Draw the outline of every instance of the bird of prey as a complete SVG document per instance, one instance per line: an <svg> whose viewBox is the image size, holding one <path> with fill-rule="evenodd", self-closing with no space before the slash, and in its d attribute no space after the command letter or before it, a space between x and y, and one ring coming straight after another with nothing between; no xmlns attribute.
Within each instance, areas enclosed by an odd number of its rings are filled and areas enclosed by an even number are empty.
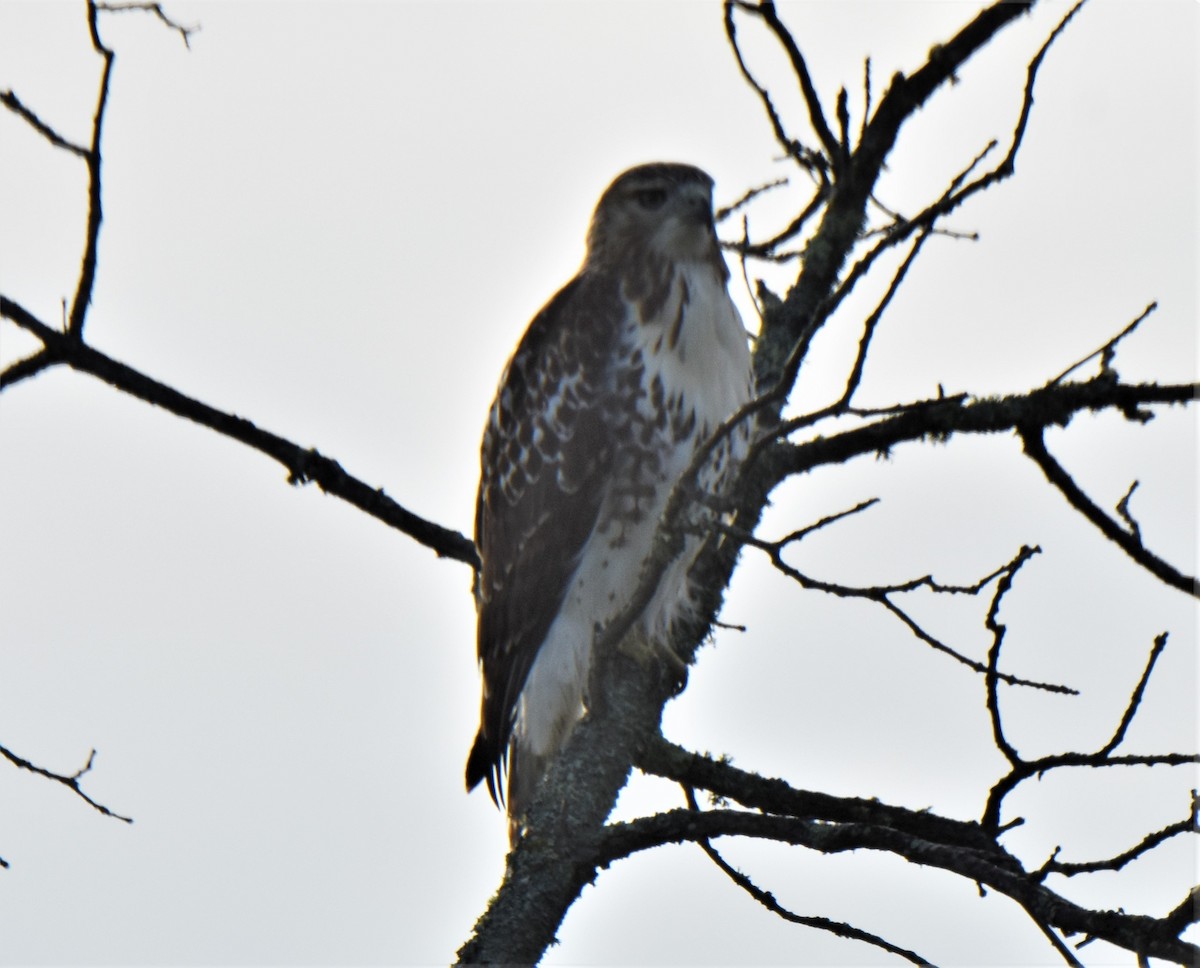
<svg viewBox="0 0 1200 968"><path fill-rule="evenodd" d="M475 531L481 566L477 576L478 652L483 678L481 722L466 768L468 791L484 779L495 802L502 803L504 773L513 840L546 768L586 709L588 675L596 636L633 596L671 490L714 431L750 398L752 381L746 330L727 290L729 274L714 231L711 177L689 164L655 163L634 168L618 176L601 196L590 223L583 267L532 320L504 371L484 432ZM634 629L651 651L669 649L673 624L688 612L694 596L687 577L701 540L690 536L681 555L668 566ZM746 430L742 427L719 440L696 483L717 490L746 450Z"/></svg>

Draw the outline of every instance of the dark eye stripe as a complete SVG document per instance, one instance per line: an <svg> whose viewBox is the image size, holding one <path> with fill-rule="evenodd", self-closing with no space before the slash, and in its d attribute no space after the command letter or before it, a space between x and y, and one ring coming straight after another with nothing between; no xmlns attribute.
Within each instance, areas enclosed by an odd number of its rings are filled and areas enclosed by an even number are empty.
<svg viewBox="0 0 1200 968"><path fill-rule="evenodd" d="M660 208L665 202L667 198L667 193L665 189L659 188L640 189L634 193L634 197L640 207L647 210L654 210Z"/></svg>

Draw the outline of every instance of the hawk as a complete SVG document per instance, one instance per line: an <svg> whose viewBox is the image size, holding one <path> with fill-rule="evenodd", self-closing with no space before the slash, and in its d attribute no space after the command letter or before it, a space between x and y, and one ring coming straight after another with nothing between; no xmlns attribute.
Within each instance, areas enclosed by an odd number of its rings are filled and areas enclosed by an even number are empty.
<svg viewBox="0 0 1200 968"><path fill-rule="evenodd" d="M601 196L591 220L584 263L578 273L533 319L503 373L483 437L475 535L481 565L476 582L479 657L483 679L481 722L465 771L468 791L485 779L494 802L502 804L505 772L511 836L515 841L538 782L583 713L594 639L635 592L668 496L699 448L750 397L752 381L746 331L727 290L729 274L714 230L711 176L689 164L657 163L636 167L618 176ZM692 598L687 575L701 542L690 536L680 557L669 565L635 629L652 648L668 649L673 624L688 611ZM746 449L745 429L722 438L698 482L717 489Z"/></svg>

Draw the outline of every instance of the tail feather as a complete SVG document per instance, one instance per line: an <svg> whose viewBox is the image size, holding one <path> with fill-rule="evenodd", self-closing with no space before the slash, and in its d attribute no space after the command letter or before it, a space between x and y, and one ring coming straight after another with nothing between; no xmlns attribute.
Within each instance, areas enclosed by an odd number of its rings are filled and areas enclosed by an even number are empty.
<svg viewBox="0 0 1200 968"><path fill-rule="evenodd" d="M498 780L501 769L501 757L499 751L495 750L481 729L477 734L467 761L465 777L467 792L473 790L481 781L486 780L490 796L497 806L503 806L503 798Z"/></svg>

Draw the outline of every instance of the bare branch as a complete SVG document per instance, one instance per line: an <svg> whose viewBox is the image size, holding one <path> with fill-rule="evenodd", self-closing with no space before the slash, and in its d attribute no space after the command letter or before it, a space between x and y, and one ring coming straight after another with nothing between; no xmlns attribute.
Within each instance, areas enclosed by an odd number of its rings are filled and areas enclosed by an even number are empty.
<svg viewBox="0 0 1200 968"><path fill-rule="evenodd" d="M1138 481L1134 480L1121 500L1116 507L1118 513L1125 522L1133 538L1140 544L1142 543L1140 528L1137 522L1133 517L1129 507L1129 503L1135 490L1139 485Z"/></svg>
<svg viewBox="0 0 1200 968"><path fill-rule="evenodd" d="M788 135L768 91L758 83L746 64L738 44L733 13L734 6L756 12L758 8L742 3L738 0L726 0L724 20L727 37L744 78L758 95L768 116L777 141L783 148L788 157L792 158L801 168L811 173L819 175L822 181L827 181L827 161L820 153L808 148Z"/></svg>
<svg viewBox="0 0 1200 968"><path fill-rule="evenodd" d="M1045 445L1043 437L1044 427L1022 426L1019 430L1026 454L1038 465L1049 482L1061 492L1070 504L1097 527L1105 537L1119 546L1132 559L1164 583L1200 598L1200 589L1195 578L1184 574L1145 548L1137 534L1125 530L1088 498L1072 477L1051 455Z"/></svg>
<svg viewBox="0 0 1200 968"><path fill-rule="evenodd" d="M742 529L718 523L712 524L711 529L728 536L743 544L765 552L776 569L807 590L819 591L839 597L864 599L879 604L896 617L922 642L980 674L988 673L988 667L956 650L928 632L894 601L892 596L924 588L936 593L976 595L997 577L1014 575L1028 559L1041 551L1036 547L1023 547L1010 562L970 586L946 585L938 582L929 575L895 584L866 587L852 586L815 579L785 561L782 556L788 545L835 521L866 509L877 501L872 499L849 510L837 513L775 541L760 538ZM1026 679L1010 674L996 672L996 678L1011 685L1022 686L1051 692L1075 695L1078 691L1063 685Z"/></svg>
<svg viewBox="0 0 1200 968"><path fill-rule="evenodd" d="M26 357L16 361L0 372L0 391L31 377L56 364L61 361L49 350L44 348Z"/></svg>
<svg viewBox="0 0 1200 968"><path fill-rule="evenodd" d="M96 4L97 9L115 13L133 11L139 11L151 13L165 25L172 30L179 33L186 47L190 50L190 35L200 30L199 25L187 27L175 21L166 15L159 3L153 2L106 2L99 0Z"/></svg>
<svg viewBox="0 0 1200 968"><path fill-rule="evenodd" d="M1189 966L1200 957L1200 948L1173 935L1164 920L1110 911L1094 911L1081 907L1034 880L1011 855L994 845L992 851L966 851L876 823L821 823L805 818L722 809L699 812L681 809L609 826L598 846L598 863L605 865L636 852L670 843L694 842L720 836L745 836L795 845L830 854L864 849L885 851L925 866L946 870L978 882L1018 902L1035 918L1070 934L1083 933L1130 950Z"/></svg>
<svg viewBox="0 0 1200 968"><path fill-rule="evenodd" d="M1068 877L1100 871L1116 871L1168 840L1179 835L1197 832L1195 810L1194 806L1191 814L1187 819L1173 823L1159 830L1146 835L1137 845L1111 858L1089 862L1062 862L1057 859L1059 852L1057 848L1052 856L1035 875L1040 878L1053 874L1060 874Z"/></svg>
<svg viewBox="0 0 1200 968"><path fill-rule="evenodd" d="M771 912L792 923L827 931L839 937L861 941L897 955L916 965L929 966L931 962L914 952L895 945L876 935L843 922L817 916L800 915L782 906L771 893L761 889L746 875L730 865L706 837L697 842L706 854L733 882ZM689 809L699 812L693 789L684 785Z"/></svg>
<svg viewBox="0 0 1200 968"><path fill-rule="evenodd" d="M0 744L0 756L7 760L15 766L59 783L69 788L97 811L106 816L131 824L133 823L132 818L120 815L94 800L81 789L80 781L93 767L96 751L92 750L84 766L72 774L58 774L38 766L14 753Z"/></svg>
<svg viewBox="0 0 1200 968"><path fill-rule="evenodd" d="M1187 897L1163 919L1171 931L1176 934L1180 934L1189 926L1200 921L1200 886L1195 886L1189 892Z"/></svg>
<svg viewBox="0 0 1200 968"><path fill-rule="evenodd" d="M1157 310L1157 302L1151 302L1144 310L1115 336L1098 349L1093 351L1073 364L1049 381L1050 385L1061 383L1067 376L1097 357L1101 358L1101 373L1107 373L1111 368L1117 344L1136 329L1148 316Z"/></svg>
<svg viewBox="0 0 1200 968"><path fill-rule="evenodd" d="M757 5L738 1L737 7L760 17L768 26L786 52L792 68L800 85L808 111L810 122L835 172L839 170L844 161L841 146L830 129L805 60L793 36L779 18L774 3L769 0L762 0Z"/></svg>
<svg viewBox="0 0 1200 968"><path fill-rule="evenodd" d="M1200 390L1200 384L1122 384L1109 379L1097 378L1087 382L1044 387L1022 394L974 400L959 396L924 401L910 405L894 415L827 437L819 437L797 444L763 440L756 449L768 466L769 479L777 482L792 474L804 473L824 464L841 463L855 456L887 454L895 445L932 436L943 440L954 434L1002 433L1030 426L1066 425L1076 413L1109 409L1126 410L1156 404L1188 404Z"/></svg>
<svg viewBox="0 0 1200 968"><path fill-rule="evenodd" d="M994 784L989 794L982 821L986 829L1001 832L1000 815L1004 798L1023 782L1033 776L1039 776L1053 769L1082 767L1095 768L1123 766L1174 766L1200 762L1200 755L1190 754L1127 755L1113 756L1112 752L1120 743L1139 705L1153 667L1166 642L1165 632L1156 637L1147 665L1135 688L1112 738L1097 752L1088 754L1072 752L1048 755L1031 761L1024 760L1003 736L994 683L989 679L987 703L992 722L996 745L1003 752L1011 767L1009 772ZM989 656L990 667L998 655L1004 626L996 625L997 636ZM1195 821L1196 802L1193 798L1193 825ZM989 628L995 620L989 615Z"/></svg>
<svg viewBox="0 0 1200 968"><path fill-rule="evenodd" d="M788 185L788 178L780 178L749 189L735 201L729 205L718 208L714 213L714 221L719 224L733 214L745 206L753 199L776 188Z"/></svg>
<svg viewBox="0 0 1200 968"><path fill-rule="evenodd" d="M829 317L851 293L859 281L867 275L875 262L883 253L905 241L916 231L923 236L930 234L950 234L937 228L938 220L948 214L961 202L953 201L960 196L959 186L994 148L997 142L992 141L982 149L960 173L955 176L940 197L915 216L909 219L887 209L871 194L870 199L890 216L893 223L878 231L884 236L853 265L843 281L834 289L820 308L821 318ZM859 237L864 240L875 233L865 232ZM970 234L964 238L973 239Z"/></svg>
<svg viewBox="0 0 1200 968"><path fill-rule="evenodd" d="M1114 751L1121 743L1140 705L1145 689L1157 660L1165 648L1168 632L1161 632L1155 639L1144 671L1132 694L1128 705L1117 728L1112 737L1097 753L1098 756L1106 756Z"/></svg>
<svg viewBox="0 0 1200 968"><path fill-rule="evenodd" d="M99 234L103 218L101 184L101 136L109 92L112 68L115 61L115 52L104 45L100 38L97 21L97 8L94 0L88 0L88 25L93 48L102 57L103 63L96 109L94 113L91 140L84 156L88 171L88 210L84 249L79 278L72 301L68 324L68 332L77 339L82 337L88 307L90 303L96 275Z"/></svg>
<svg viewBox="0 0 1200 968"><path fill-rule="evenodd" d="M1039 917L1033 912L1026 908L1026 912L1059 954L1065 963L1073 968L1086 968L1059 936L1057 932L1043 919Z"/></svg>
<svg viewBox="0 0 1200 968"><path fill-rule="evenodd" d="M828 199L829 185L819 185L812 198L803 210L782 230L774 236L762 242L752 243L745 241L737 243L722 243L725 248L735 250L747 257L781 261L785 256L776 252L778 246L800 234L808 222Z"/></svg>
<svg viewBox="0 0 1200 968"><path fill-rule="evenodd" d="M0 102L24 120L55 147L69 152L86 159L88 153L86 148L68 140L43 121L31 110L22 103L12 90L0 91Z"/></svg>
<svg viewBox="0 0 1200 968"><path fill-rule="evenodd" d="M986 627L992 632L993 640L988 653L986 684L987 707L992 725L994 743L1010 764L1017 765L1020 761L1019 755L1007 740L1004 734L999 704L997 684L999 680L998 665L1000 652L1006 629L1005 625L999 622L998 615L1003 598L1010 588L1015 573L1015 569L1000 576L985 622Z"/></svg>
<svg viewBox="0 0 1200 968"><path fill-rule="evenodd" d="M0 295L0 314L38 337L59 362L100 379L123 392L238 441L276 460L288 470L290 484L316 483L324 490L417 540L443 557L478 566L473 542L463 535L417 516L378 490L347 473L337 462L312 449L307 449L258 427L246 419L213 408L95 350L79 340L51 328L13 301Z"/></svg>
<svg viewBox="0 0 1200 968"><path fill-rule="evenodd" d="M847 407L860 384L869 347L878 324L911 266L919 254L929 234L928 232L921 232L895 273L883 297L865 322L854 363L848 377L842 397L834 406L834 411Z"/></svg>
<svg viewBox="0 0 1200 968"><path fill-rule="evenodd" d="M880 243L857 262L822 310L822 316L828 316L845 297L883 251L897 244L919 229L932 230L935 222L958 208L971 197L1012 176L1015 172L1015 161L1020 150L1033 104L1033 94L1038 71L1049 49L1086 0L1081 0L1062 19L1029 64L1022 104L1006 156L995 168L961 188L963 181L996 145L993 140L952 183L940 198L910 220L900 220L898 215ZM1003 4L996 4L983 12L948 44L935 47L926 65L908 79L897 74L876 115L882 115L893 92L922 79L918 87L923 91L932 83L939 84L953 75L953 68L946 74L951 50L970 45L974 29L986 29L983 22L999 15L996 9ZM867 141L868 129L864 129L860 139L860 146Z"/></svg>

